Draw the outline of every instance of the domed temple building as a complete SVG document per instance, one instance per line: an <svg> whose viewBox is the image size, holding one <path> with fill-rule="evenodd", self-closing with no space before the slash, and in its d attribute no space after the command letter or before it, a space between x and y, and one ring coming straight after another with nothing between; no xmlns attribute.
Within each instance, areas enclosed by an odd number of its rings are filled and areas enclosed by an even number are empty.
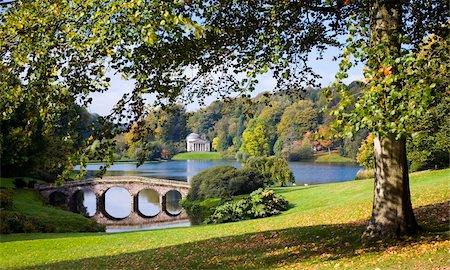
<svg viewBox="0 0 450 270"><path fill-rule="evenodd" d="M186 137L187 147L187 151L190 152L210 152L210 142L206 140L201 139L199 135L195 133L191 133Z"/></svg>

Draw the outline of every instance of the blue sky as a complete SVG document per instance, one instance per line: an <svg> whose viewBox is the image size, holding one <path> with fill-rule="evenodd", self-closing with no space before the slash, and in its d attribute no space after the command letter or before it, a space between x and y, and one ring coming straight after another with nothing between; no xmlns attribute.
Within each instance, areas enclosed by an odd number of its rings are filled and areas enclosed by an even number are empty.
<svg viewBox="0 0 450 270"><path fill-rule="evenodd" d="M115 75L111 75L111 87L106 93L96 93L91 95L93 101L91 105L88 109L91 113L97 113L101 115L105 115L109 113L115 103L121 98L124 93L129 92L133 89L133 81L126 81L121 79L120 74ZM334 76L338 70L338 62L331 60L340 53L338 48L331 48L326 51L322 60L315 60L316 56L314 53L311 54L309 64L316 72L322 76L321 83L323 87L331 84L334 80ZM252 96L255 96L259 93L266 91L271 91L275 85L275 81L270 74L265 74L258 78L259 82ZM343 81L349 83L356 80L360 80L363 78L362 71L362 66L357 66L349 71L349 78ZM191 104L187 104L187 111L193 111L200 109L199 103L195 102ZM216 96L211 96L206 99L207 105L216 99ZM152 103L152 97L148 96L149 103Z"/></svg>

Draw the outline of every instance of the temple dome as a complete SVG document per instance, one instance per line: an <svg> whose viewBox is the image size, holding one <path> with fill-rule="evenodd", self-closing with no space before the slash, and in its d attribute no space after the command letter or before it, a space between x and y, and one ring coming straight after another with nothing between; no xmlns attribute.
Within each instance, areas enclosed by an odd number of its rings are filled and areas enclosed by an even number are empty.
<svg viewBox="0 0 450 270"><path fill-rule="evenodd" d="M200 136L198 134L194 133L190 133L186 138L186 140L196 140L200 139Z"/></svg>

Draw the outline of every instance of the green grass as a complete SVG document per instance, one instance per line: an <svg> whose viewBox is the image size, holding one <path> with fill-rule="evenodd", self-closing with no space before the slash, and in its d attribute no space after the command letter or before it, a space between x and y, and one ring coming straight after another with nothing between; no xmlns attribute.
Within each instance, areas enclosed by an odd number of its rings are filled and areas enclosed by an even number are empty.
<svg viewBox="0 0 450 270"><path fill-rule="evenodd" d="M328 163L352 163L356 162L352 159L347 157L340 156L339 153L333 152L329 153L318 156L315 160L315 162Z"/></svg>
<svg viewBox="0 0 450 270"><path fill-rule="evenodd" d="M183 153L180 153L176 155L171 159L173 160L221 160L220 153L216 152L187 152Z"/></svg>
<svg viewBox="0 0 450 270"><path fill-rule="evenodd" d="M37 192L32 189L24 188L26 189L13 189L13 210L17 211L24 215L35 219L46 225L54 231L59 232L68 232L91 231L100 229L101 227L93 221L80 215L51 206L44 202ZM15 186L11 182L16 178L0 178L2 188L11 188ZM43 181L25 177L23 179L27 181L30 180L34 180L38 183L43 183Z"/></svg>
<svg viewBox="0 0 450 270"><path fill-rule="evenodd" d="M301 187L276 188L277 192L288 199L293 207L280 215L267 218L233 223L111 234L100 233L42 234L30 234L2 235L0 246L0 268L67 269L268 269L376 269L443 269L449 265L447 252L450 247L448 236L448 185L450 178L450 169L411 174L412 201L418 221L427 230L418 236L397 241L378 242L365 246L360 239L371 211L373 180L365 180Z"/></svg>
<svg viewBox="0 0 450 270"><path fill-rule="evenodd" d="M42 223L51 225L56 232L69 232L90 231L98 229L99 226L93 221L80 215L51 206L45 203L38 194L38 193L33 190L27 189L15 189L13 197L13 207L19 212L27 216L30 216L42 222Z"/></svg>

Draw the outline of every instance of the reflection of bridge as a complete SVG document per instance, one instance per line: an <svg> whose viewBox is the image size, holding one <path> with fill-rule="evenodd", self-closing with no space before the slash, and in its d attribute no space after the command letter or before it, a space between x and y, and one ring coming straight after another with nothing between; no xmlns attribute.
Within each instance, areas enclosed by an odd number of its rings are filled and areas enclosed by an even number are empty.
<svg viewBox="0 0 450 270"><path fill-rule="evenodd" d="M119 176L121 177L107 177L77 181L67 182L60 186L53 186L48 184L38 185L36 188L44 198L54 205L60 204L64 204L71 210L75 212L79 212L77 194L81 193L92 192L96 199L95 213L90 216L99 223L106 225L144 225L177 220L187 219L187 214L183 211L174 212L167 208L170 204L172 209L174 205L178 206L178 200L188 194L189 184L185 182L139 177ZM129 216L122 218L116 218L107 212L106 206L106 194L110 188L122 188L129 192L130 197L129 204L131 210ZM146 216L143 212L139 210L139 192L145 190L154 190L159 196L159 205L160 211L156 214L152 216Z"/></svg>

